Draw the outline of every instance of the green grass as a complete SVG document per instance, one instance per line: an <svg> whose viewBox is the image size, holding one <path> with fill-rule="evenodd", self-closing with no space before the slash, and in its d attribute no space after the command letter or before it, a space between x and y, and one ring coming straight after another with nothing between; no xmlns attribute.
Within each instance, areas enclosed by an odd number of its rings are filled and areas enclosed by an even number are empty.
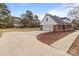
<svg viewBox="0 0 79 59"><path fill-rule="evenodd" d="M36 31L40 31L40 28L7 28L3 29L0 29L0 38L4 32L23 32Z"/></svg>

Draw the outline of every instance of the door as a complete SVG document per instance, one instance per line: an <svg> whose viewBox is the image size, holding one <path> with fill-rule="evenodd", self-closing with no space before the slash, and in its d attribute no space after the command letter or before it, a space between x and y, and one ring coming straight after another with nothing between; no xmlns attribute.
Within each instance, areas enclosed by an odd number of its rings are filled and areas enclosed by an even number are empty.
<svg viewBox="0 0 79 59"><path fill-rule="evenodd" d="M53 26L51 25L43 25L43 30L46 31L50 31L48 32L53 31Z"/></svg>

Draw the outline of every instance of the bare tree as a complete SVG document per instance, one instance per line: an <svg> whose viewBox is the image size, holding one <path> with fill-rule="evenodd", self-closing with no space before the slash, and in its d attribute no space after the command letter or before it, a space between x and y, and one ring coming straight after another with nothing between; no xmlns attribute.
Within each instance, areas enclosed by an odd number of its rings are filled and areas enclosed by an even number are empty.
<svg viewBox="0 0 79 59"><path fill-rule="evenodd" d="M70 10L69 11L68 16L73 19L78 20L79 20L79 6L75 7L74 7Z"/></svg>
<svg viewBox="0 0 79 59"><path fill-rule="evenodd" d="M79 6L75 7L74 7L70 10L69 11L68 15L72 20L71 24L72 23L74 27L74 29L79 29L78 26L79 28Z"/></svg>

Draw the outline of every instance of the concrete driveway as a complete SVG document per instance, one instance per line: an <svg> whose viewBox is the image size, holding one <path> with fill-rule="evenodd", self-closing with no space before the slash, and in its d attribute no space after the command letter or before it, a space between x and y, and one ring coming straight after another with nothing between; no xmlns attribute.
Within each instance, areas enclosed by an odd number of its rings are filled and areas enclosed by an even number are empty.
<svg viewBox="0 0 79 59"><path fill-rule="evenodd" d="M4 55L11 56L9 55L14 56L18 55L17 56L21 55L24 56L24 55L29 56L27 55L32 56L30 55L34 56L32 55L39 55L37 56L41 55L39 56L46 55L62 55L60 54L53 48L47 45L42 43L36 39L36 35L37 35L39 34L44 32L40 31L34 31L36 32L33 31L31 32L12 32L4 33L0 40L0 55Z"/></svg>
<svg viewBox="0 0 79 59"><path fill-rule="evenodd" d="M30 32L12 32L4 33L3 35L0 39L0 55L7 56L53 56L51 55L55 56L53 55L57 56L61 55L64 56L62 55L67 55L69 54L64 54L60 53L60 51L52 47L41 42L36 39L36 35L41 34L39 33L43 33L43 31L34 31Z"/></svg>

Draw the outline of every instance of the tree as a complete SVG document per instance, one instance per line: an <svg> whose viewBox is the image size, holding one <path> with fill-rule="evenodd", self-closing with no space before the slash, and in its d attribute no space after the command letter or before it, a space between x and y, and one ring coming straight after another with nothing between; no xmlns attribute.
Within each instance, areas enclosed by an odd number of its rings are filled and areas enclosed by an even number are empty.
<svg viewBox="0 0 79 59"><path fill-rule="evenodd" d="M76 7L75 7L70 10L69 11L68 16L73 19L78 20L79 20L79 6L78 6Z"/></svg>
<svg viewBox="0 0 79 59"><path fill-rule="evenodd" d="M39 18L36 14L34 17L34 20L38 20L39 22Z"/></svg>
<svg viewBox="0 0 79 59"><path fill-rule="evenodd" d="M24 18L26 18L26 14L23 13L21 16L22 20Z"/></svg>
<svg viewBox="0 0 79 59"><path fill-rule="evenodd" d="M36 14L34 17L34 27L39 27L40 25L40 21L38 16Z"/></svg>
<svg viewBox="0 0 79 59"><path fill-rule="evenodd" d="M71 23L73 24L74 28L75 29L79 29L78 26L79 28L79 6L75 6L77 7L74 7L70 10L69 11L68 16L72 19Z"/></svg>
<svg viewBox="0 0 79 59"><path fill-rule="evenodd" d="M28 18L33 19L33 15L32 11L26 11L26 17L30 17Z"/></svg>
<svg viewBox="0 0 79 59"><path fill-rule="evenodd" d="M26 18L23 18L21 21L21 22L23 25L23 27L27 27L27 26L29 22L30 21Z"/></svg>
<svg viewBox="0 0 79 59"><path fill-rule="evenodd" d="M4 4L6 3L0 3L0 8L6 8L8 7Z"/></svg>
<svg viewBox="0 0 79 59"><path fill-rule="evenodd" d="M25 27L31 27L31 26L33 19L33 15L32 11L26 11L26 13L23 13L21 16L22 19L21 22L24 26Z"/></svg>
<svg viewBox="0 0 79 59"><path fill-rule="evenodd" d="M3 3L0 3L0 23L1 25L5 25L3 27L8 27L8 26L12 26L13 23L12 23L13 20L11 19L10 11L7 8L6 4ZM2 26L1 27L2 27Z"/></svg>
<svg viewBox="0 0 79 59"><path fill-rule="evenodd" d="M32 11L26 11L26 13L23 13L21 16L22 19L21 22L22 23L24 27L37 27L38 26L39 18L37 15L33 15ZM34 16L34 17L33 18L33 16Z"/></svg>

